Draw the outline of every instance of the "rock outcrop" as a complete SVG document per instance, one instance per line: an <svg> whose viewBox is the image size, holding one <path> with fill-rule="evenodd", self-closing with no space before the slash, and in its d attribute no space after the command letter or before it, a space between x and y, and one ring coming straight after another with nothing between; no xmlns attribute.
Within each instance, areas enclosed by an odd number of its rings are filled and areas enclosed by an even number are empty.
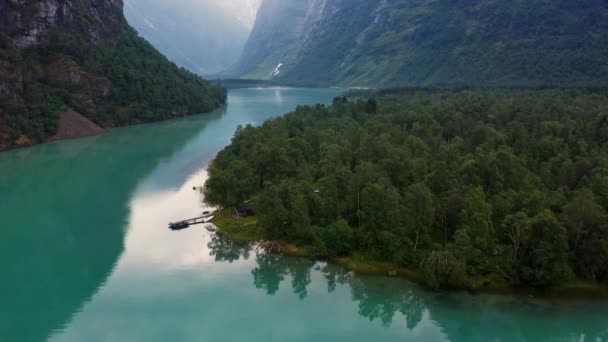
<svg viewBox="0 0 608 342"><path fill-rule="evenodd" d="M36 1L14 0L0 0L0 31L9 37L17 48L22 49L37 46L48 41L53 28L59 27L63 30L67 30L83 34L91 43L97 43L120 32L126 28L127 24L122 15L123 0L94 0L89 2L80 0L46 0Z"/></svg>
<svg viewBox="0 0 608 342"><path fill-rule="evenodd" d="M58 125L57 133L51 140L71 139L91 136L103 134L105 130L75 111L71 109L61 114L61 116Z"/></svg>

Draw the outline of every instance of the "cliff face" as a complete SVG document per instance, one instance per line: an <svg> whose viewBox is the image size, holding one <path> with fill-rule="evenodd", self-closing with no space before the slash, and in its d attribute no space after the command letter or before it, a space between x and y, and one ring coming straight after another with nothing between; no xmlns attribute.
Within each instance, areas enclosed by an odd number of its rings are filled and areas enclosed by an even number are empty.
<svg viewBox="0 0 608 342"><path fill-rule="evenodd" d="M99 43L104 39L124 30L127 26L122 14L123 0L94 0L89 2L80 0L49 0L35 1L13 0L0 0L0 31L9 37L17 48L23 49L39 45L49 41L51 30L58 27L62 29L83 34L91 43Z"/></svg>
<svg viewBox="0 0 608 342"><path fill-rule="evenodd" d="M605 0L568 1L524 0L315 0L264 0L260 8L257 21L236 72L242 76L252 78L272 78L285 81L353 85L418 85L441 84L506 85L575 84L608 84L608 68L605 62L608 58L608 4Z"/></svg>
<svg viewBox="0 0 608 342"><path fill-rule="evenodd" d="M25 146L45 141L56 135L60 115L70 109L74 109L99 126L107 127L165 119L175 116L210 111L225 102L225 90L209 84L197 76L176 67L131 29L123 17L123 0L44 0L40 1L0 0L0 150L17 146Z"/></svg>

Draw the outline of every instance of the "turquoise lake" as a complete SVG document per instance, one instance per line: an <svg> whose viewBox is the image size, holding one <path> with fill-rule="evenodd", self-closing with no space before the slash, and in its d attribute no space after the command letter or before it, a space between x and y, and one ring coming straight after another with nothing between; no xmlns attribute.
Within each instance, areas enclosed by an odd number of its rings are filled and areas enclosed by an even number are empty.
<svg viewBox="0 0 608 342"><path fill-rule="evenodd" d="M292 110L299 104L330 103L341 89L270 88L230 90L227 107L215 112L166 122L115 129L99 137L51 143L0 154L0 341L394 341L608 341L608 301L539 299L525 297L431 292L403 279L357 276L335 265L261 253L252 246L229 242L197 226L176 233L166 228L169 222L199 215L205 208L198 191L192 189L204 183L206 166L221 148L229 143L237 125L260 124L265 120Z"/></svg>

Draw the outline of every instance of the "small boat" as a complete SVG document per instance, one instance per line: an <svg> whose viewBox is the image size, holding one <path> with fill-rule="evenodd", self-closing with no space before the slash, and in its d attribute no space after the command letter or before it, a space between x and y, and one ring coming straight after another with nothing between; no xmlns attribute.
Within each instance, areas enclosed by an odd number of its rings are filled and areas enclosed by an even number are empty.
<svg viewBox="0 0 608 342"><path fill-rule="evenodd" d="M190 224L187 222L182 221L180 222L170 223L169 226L170 229L175 230L182 230L188 228L189 228Z"/></svg>
<svg viewBox="0 0 608 342"><path fill-rule="evenodd" d="M209 215L211 216L204 217L204 223L208 223L212 221L214 218L214 216L213 215Z"/></svg>

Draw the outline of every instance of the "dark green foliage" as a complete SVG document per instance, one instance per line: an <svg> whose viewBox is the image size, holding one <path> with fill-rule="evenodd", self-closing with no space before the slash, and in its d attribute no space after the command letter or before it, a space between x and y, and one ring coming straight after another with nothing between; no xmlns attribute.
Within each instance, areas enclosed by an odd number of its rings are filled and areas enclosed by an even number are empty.
<svg viewBox="0 0 608 342"><path fill-rule="evenodd" d="M420 264L421 268L424 273L427 284L434 289L447 286L462 286L466 284L466 274L465 263L461 260L457 259L450 251L432 251L428 257Z"/></svg>
<svg viewBox="0 0 608 342"><path fill-rule="evenodd" d="M347 220L342 219L334 223L318 230L318 239L320 239L330 254L341 256L342 255L348 255L353 250L355 241L354 240L354 230L349 226Z"/></svg>
<svg viewBox="0 0 608 342"><path fill-rule="evenodd" d="M252 199L258 208L259 221L269 237L308 244L325 256L347 255L356 251L405 266L420 267L432 286L463 285L468 277L502 277L513 283L546 286L577 278L600 282L608 281L608 227L606 199L608 158L608 140L598 133L608 110L608 96L602 91L570 90L406 90L378 97L377 114L370 110L368 101L348 102L338 97L332 106L298 107L294 113L267 122L258 128L248 126L237 131L231 144L219 153L212 166L205 189L206 199L213 204L226 207Z"/></svg>
<svg viewBox="0 0 608 342"><path fill-rule="evenodd" d="M97 121L118 124L166 119L176 114L200 113L207 112L219 106L225 102L226 95L225 90L211 85L206 81L182 68L178 69L174 64L170 62L143 39L133 34L124 34L120 38L107 43L83 65L86 70L90 70L94 73L104 75L111 81L112 89L108 100L100 109L94 117ZM124 117L117 117L115 113L117 107L128 108ZM132 106L135 102L139 106Z"/></svg>
<svg viewBox="0 0 608 342"><path fill-rule="evenodd" d="M536 285L547 285L569 280L572 276L572 272L568 263L568 244L567 235L565 229L562 225L549 210L545 210L532 220L530 237L522 263L522 279Z"/></svg>

